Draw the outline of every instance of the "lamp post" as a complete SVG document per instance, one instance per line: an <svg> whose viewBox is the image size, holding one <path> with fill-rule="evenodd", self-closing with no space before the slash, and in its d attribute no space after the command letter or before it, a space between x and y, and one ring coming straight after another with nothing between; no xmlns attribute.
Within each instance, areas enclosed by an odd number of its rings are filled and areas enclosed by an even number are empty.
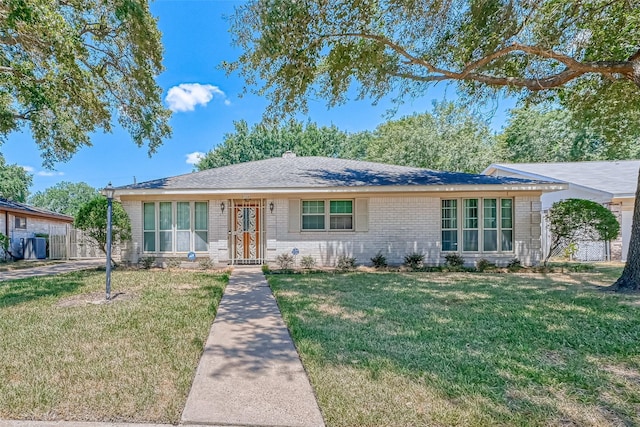
<svg viewBox="0 0 640 427"><path fill-rule="evenodd" d="M112 203L115 191L110 181L107 186L102 190L102 194L107 198L107 225L106 248L106 299L108 302L111 298L111 257L112 235Z"/></svg>

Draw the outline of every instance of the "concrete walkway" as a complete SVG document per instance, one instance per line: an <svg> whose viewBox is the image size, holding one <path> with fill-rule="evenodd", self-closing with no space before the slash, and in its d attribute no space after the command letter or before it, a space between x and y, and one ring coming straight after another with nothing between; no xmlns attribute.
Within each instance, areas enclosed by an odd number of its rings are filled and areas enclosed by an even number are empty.
<svg viewBox="0 0 640 427"><path fill-rule="evenodd" d="M105 259L88 259L86 260L76 260L55 264L30 268L18 269L10 271L0 272L0 281L19 279L42 276L47 276L65 273L74 271L90 269L105 265L106 261Z"/></svg>
<svg viewBox="0 0 640 427"><path fill-rule="evenodd" d="M199 426L217 426L324 427L324 422L308 379L270 289L260 270L256 268L235 268L220 304L192 385L180 423L182 427ZM168 427L161 424L143 424L55 421L32 421L0 420L1 427ZM74 263L75 267L65 264L12 272L22 274L17 278L58 273L96 266L95 261L91 263ZM9 279L0 275L0 281ZM41 271L57 267L54 271Z"/></svg>
<svg viewBox="0 0 640 427"><path fill-rule="evenodd" d="M325 425L308 379L270 289L260 270L255 268L235 268L221 302L194 379L182 416L181 424L293 427L318 427Z"/></svg>

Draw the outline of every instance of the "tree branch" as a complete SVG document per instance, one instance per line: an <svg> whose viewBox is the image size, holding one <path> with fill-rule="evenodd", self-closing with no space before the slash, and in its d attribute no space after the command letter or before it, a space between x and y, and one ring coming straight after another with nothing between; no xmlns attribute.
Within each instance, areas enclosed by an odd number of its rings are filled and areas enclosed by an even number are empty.
<svg viewBox="0 0 640 427"><path fill-rule="evenodd" d="M454 71L439 68L427 61L412 54L397 43L384 36L365 33L340 33L319 36L323 38L354 37L377 41L395 52L405 59L402 63L410 66L415 65L425 68L431 74L423 75L415 73L401 72L392 73L393 76L424 82L434 82L448 80L454 80L475 81L494 86L513 86L535 91L543 90L558 87L585 74L594 73L613 78L617 75L622 75L626 79L636 82L640 81L640 71L636 70L632 61L607 61L581 62L570 56L538 46L532 46L515 43L500 49L478 60L468 64L460 71ZM559 73L536 78L497 76L481 73L476 71L497 59L514 52L521 52L544 59L554 60L563 64L567 67ZM640 58L640 50L630 58Z"/></svg>

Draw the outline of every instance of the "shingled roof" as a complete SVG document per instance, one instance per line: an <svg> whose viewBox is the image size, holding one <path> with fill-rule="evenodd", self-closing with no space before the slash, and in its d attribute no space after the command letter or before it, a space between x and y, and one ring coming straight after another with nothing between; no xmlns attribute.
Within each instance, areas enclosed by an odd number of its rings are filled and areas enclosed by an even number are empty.
<svg viewBox="0 0 640 427"><path fill-rule="evenodd" d="M612 197L634 197L636 191L640 166L640 160L621 160L617 161L601 161L567 162L545 163L493 164L486 168L483 173L490 174L498 169L508 172L530 177L532 179L570 183L595 190L607 193Z"/></svg>
<svg viewBox="0 0 640 427"><path fill-rule="evenodd" d="M500 177L454 172L444 172L425 169L377 163L324 157L281 157L238 164L118 187L115 190L236 190L303 189L314 189L344 187L380 187L482 185L517 185L548 184L545 182L536 180Z"/></svg>
<svg viewBox="0 0 640 427"><path fill-rule="evenodd" d="M33 216L45 217L67 222L73 222L73 217L65 215L44 209L36 207L2 198L0 198L0 211L5 211L26 214Z"/></svg>

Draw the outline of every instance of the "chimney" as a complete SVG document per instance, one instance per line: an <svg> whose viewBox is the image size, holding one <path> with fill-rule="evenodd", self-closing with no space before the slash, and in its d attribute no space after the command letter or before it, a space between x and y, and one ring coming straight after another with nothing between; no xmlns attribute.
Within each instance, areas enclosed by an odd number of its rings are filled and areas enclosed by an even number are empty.
<svg viewBox="0 0 640 427"><path fill-rule="evenodd" d="M284 152L282 156L284 158L295 158L296 156L296 154L292 151L288 150Z"/></svg>

